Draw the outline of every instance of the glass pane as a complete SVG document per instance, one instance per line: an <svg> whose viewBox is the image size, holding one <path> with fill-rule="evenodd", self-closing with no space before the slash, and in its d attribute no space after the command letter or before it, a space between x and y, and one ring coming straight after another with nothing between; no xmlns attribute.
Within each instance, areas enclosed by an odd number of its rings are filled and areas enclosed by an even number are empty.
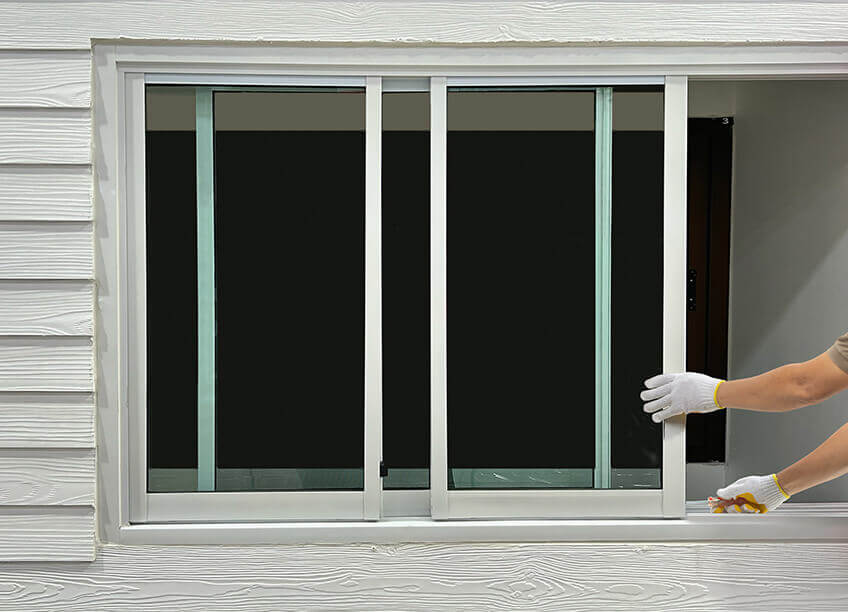
<svg viewBox="0 0 848 612"><path fill-rule="evenodd" d="M382 208L383 384L383 458L389 473L383 480L383 489L429 488L430 431L430 324L429 311L430 169L429 92L391 92L383 95Z"/></svg>
<svg viewBox="0 0 848 612"><path fill-rule="evenodd" d="M214 98L215 138L215 233L217 334L216 443L217 490L246 490L363 489L364 427L364 228L365 160L364 89L341 91L216 92Z"/></svg>
<svg viewBox="0 0 848 612"><path fill-rule="evenodd" d="M595 458L595 173L594 93L590 91L466 91L448 91L447 210L448 488L549 488L592 487Z"/></svg>
<svg viewBox="0 0 848 612"><path fill-rule="evenodd" d="M197 490L197 276L195 117L195 91L193 87L149 86L146 90L146 192L147 312L148 490L152 492Z"/></svg>
<svg viewBox="0 0 848 612"><path fill-rule="evenodd" d="M611 382L612 402L612 487L617 488L661 488L662 442L662 424L656 424L644 414L639 396L643 381L662 370L663 172L663 94L661 88L636 90L623 89L613 92L613 145L612 302L611 306L612 344Z"/></svg>
<svg viewBox="0 0 848 612"><path fill-rule="evenodd" d="M364 423L364 89L213 91L202 87L149 87L147 93L148 415L149 492L212 490L361 490L363 486Z"/></svg>

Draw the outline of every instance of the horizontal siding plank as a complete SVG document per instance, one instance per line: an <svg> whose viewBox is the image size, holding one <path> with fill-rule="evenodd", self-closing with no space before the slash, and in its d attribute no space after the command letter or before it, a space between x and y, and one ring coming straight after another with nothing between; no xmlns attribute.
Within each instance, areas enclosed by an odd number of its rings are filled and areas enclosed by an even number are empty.
<svg viewBox="0 0 848 612"><path fill-rule="evenodd" d="M89 110L0 109L0 164L86 164L90 162L91 122Z"/></svg>
<svg viewBox="0 0 848 612"><path fill-rule="evenodd" d="M48 342L40 342L36 339L25 338L16 343L10 338L0 340L0 391L78 391L89 392L93 391L93 345L89 338L64 338L54 337Z"/></svg>
<svg viewBox="0 0 848 612"><path fill-rule="evenodd" d="M39 455L12 451L0 451L0 505L27 505L34 506L57 505L94 505L95 495L95 451L51 451L38 449Z"/></svg>
<svg viewBox="0 0 848 612"><path fill-rule="evenodd" d="M94 284L88 281L72 282L22 282L0 281L0 335L24 335L28 336L45 335L93 335L93 312Z"/></svg>
<svg viewBox="0 0 848 612"><path fill-rule="evenodd" d="M86 507L53 507L25 508L18 509L6 507L0 515L0 562L29 561L92 561L95 557L94 509ZM4 595L0 594L0 608L5 607L3 601ZM54 566L54 572L60 573L65 570L59 570Z"/></svg>
<svg viewBox="0 0 848 612"><path fill-rule="evenodd" d="M657 42L838 42L848 40L848 6L841 2L700 2L682 1L624 2L537 2L454 0L415 2L404 0L375 0L363 2L311 0L279 2L275 0L190 0L162 3L99 0L78 1L52 0L39 2L5 2L0 5L0 23L5 23L2 48L53 49L87 49L93 39L148 39L276 41L372 41L400 43L482 43L523 41L536 43Z"/></svg>
<svg viewBox="0 0 848 612"><path fill-rule="evenodd" d="M107 612L171 610L191 611L344 610L389 610L538 611L697 612L728 609L761 612L795 610L844 611L848 580L848 546L824 543L655 544L457 544L313 546L103 546L92 564L0 564L0 608L22 611Z"/></svg>
<svg viewBox="0 0 848 612"><path fill-rule="evenodd" d="M93 279L93 240L92 225L88 223L0 223L0 279Z"/></svg>
<svg viewBox="0 0 848 612"><path fill-rule="evenodd" d="M72 449L93 449L95 445L94 399L92 394L32 393L0 393L0 448L41 449L61 448Z"/></svg>
<svg viewBox="0 0 848 612"><path fill-rule="evenodd" d="M0 166L0 221L87 221L92 219L92 174L89 166Z"/></svg>
<svg viewBox="0 0 848 612"><path fill-rule="evenodd" d="M49 107L90 108L91 72L90 52L61 53L38 51L25 51L23 52L0 53L0 82L3 86L0 90L0 107Z"/></svg>

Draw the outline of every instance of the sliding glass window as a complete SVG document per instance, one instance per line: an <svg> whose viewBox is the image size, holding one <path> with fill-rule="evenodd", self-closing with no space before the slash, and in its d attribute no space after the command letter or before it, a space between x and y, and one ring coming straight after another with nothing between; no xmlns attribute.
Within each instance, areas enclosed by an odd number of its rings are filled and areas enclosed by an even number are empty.
<svg viewBox="0 0 848 612"><path fill-rule="evenodd" d="M592 487L595 461L595 298L595 96L593 91L483 91L451 90L447 95L447 319L448 485L450 489Z"/></svg>
<svg viewBox="0 0 848 612"><path fill-rule="evenodd" d="M593 489L655 490L658 494L639 498L647 513L662 514L662 427L644 416L638 394L643 380L662 369L663 263L663 92L661 87L502 86L451 86L449 78L434 116L445 118L446 157L434 171L445 178L444 200L434 194L434 239L433 338L435 356L444 348L443 372L433 373L435 411L443 389L446 407L435 418L434 458L446 444L446 482L433 490L433 514L438 518L581 515L602 498L585 496Z"/></svg>
<svg viewBox="0 0 848 612"><path fill-rule="evenodd" d="M364 451L364 304L365 96L363 88L291 88L276 90L148 86L147 91L147 290L148 488L149 492L362 490Z"/></svg>
<svg viewBox="0 0 848 612"><path fill-rule="evenodd" d="M675 363L677 301L686 285L668 261L683 202L669 199L668 167L684 168L665 154L671 131L661 80L626 86L503 77L285 77L271 85L213 84L166 75L159 82L139 74L128 80L126 97L145 119L127 127L128 159L145 159L127 203L128 381L131 522L250 520L370 520L408 515L448 519L671 516L683 506L663 497L670 484L682 501L682 476L668 467L679 449L669 443L670 424L655 424L642 412L641 381Z"/></svg>

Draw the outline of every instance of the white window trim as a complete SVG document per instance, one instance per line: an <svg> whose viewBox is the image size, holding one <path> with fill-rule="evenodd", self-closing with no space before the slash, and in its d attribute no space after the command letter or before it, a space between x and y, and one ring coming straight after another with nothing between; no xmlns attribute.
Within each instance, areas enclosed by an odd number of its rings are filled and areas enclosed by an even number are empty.
<svg viewBox="0 0 848 612"><path fill-rule="evenodd" d="M545 541L774 539L843 538L842 514L812 511L789 520L789 514L733 517L685 513L683 486L661 499L661 517L682 517L675 520L638 519L518 520L439 521L424 519L369 522L129 524L129 432L127 348L121 341L123 327L131 321L120 300L129 287L120 267L126 256L127 244L121 240L120 203L144 187L130 181L126 170L140 160L129 159L121 138L129 120L135 120L124 96L128 74L232 75L233 83L267 84L277 76L355 75L361 77L394 76L410 78L437 75L454 78L483 76L586 79L597 85L600 79L618 80L636 77L663 77L667 82L666 129L673 132L672 149L666 148L666 171L677 170L666 184L666 229L685 225L685 166L686 76L705 78L834 78L848 75L848 49L842 46L660 47L487 47L483 48L397 47L252 47L217 45L144 45L97 43L94 48L95 106L95 151L98 307L97 361L99 524L102 540L115 543L212 543L461 541ZM682 301L664 310L665 337L664 370L683 368ZM665 231L666 269L673 279L683 260L669 261L673 254L685 252L685 232L672 235ZM681 420L665 425L664 442L682 450L686 436ZM677 462L666 452L664 476L683 485L685 466L681 451ZM588 491L593 497L617 494L621 500L649 491ZM668 319L678 317L678 331L668 334ZM503 492L473 492L483 499ZM669 86L678 92L669 101ZM676 198L678 210L668 210Z"/></svg>

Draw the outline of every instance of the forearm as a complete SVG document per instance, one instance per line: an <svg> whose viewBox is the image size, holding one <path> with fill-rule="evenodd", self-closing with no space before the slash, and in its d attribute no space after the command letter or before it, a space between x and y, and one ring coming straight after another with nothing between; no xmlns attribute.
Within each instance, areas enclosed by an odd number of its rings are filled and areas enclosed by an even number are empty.
<svg viewBox="0 0 848 612"><path fill-rule="evenodd" d="M804 386L797 373L797 364L789 364L753 377L723 382L719 387L717 393L717 403L721 406L728 408L738 408L759 411L772 411L776 412L792 410L808 404L808 398L805 392Z"/></svg>
<svg viewBox="0 0 848 612"><path fill-rule="evenodd" d="M759 411L781 412L795 409L820 402L845 387L846 377L845 373L835 366L825 353L804 363L788 364L754 377L724 382L718 388L716 399L719 405L729 408L738 408Z"/></svg>
<svg viewBox="0 0 848 612"><path fill-rule="evenodd" d="M848 472L848 424L841 427L816 449L800 460L781 471L777 475L778 482L788 495L793 495L807 489L838 477Z"/></svg>

